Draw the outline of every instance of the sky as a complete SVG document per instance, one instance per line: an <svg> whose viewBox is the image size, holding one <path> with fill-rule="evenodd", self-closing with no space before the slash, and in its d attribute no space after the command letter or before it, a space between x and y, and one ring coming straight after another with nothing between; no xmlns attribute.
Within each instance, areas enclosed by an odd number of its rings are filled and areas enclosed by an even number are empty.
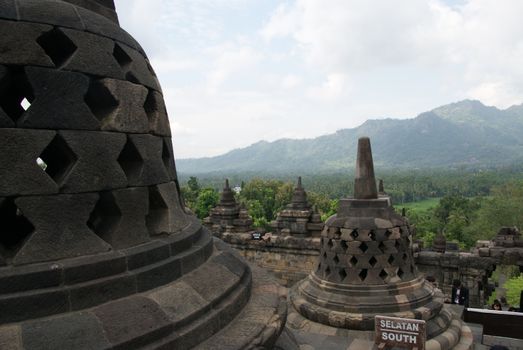
<svg viewBox="0 0 523 350"><path fill-rule="evenodd" d="M273 141L282 138L310 138L361 125L367 119L410 118L439 106L465 99L476 99L502 109L523 102L523 0L244 0L115 0L121 26L135 37L145 50L160 80L171 124L175 158L196 158L217 155L264 140Z"/></svg>

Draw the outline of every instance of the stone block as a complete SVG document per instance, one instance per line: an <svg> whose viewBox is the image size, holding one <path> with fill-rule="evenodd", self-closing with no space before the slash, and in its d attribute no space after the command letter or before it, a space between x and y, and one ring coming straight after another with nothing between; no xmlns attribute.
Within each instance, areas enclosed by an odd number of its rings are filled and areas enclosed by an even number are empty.
<svg viewBox="0 0 523 350"><path fill-rule="evenodd" d="M167 287L158 289L148 294L148 297L155 301L166 313L175 324L175 326L182 326L200 316L204 313L209 311L211 303L198 294L193 288L183 281L178 281L178 282Z"/></svg>
<svg viewBox="0 0 523 350"><path fill-rule="evenodd" d="M171 258L152 265L146 266L140 269L135 270L137 282L137 291L140 292L146 291L171 282L179 278L182 274L181 259L178 257L173 257Z"/></svg>
<svg viewBox="0 0 523 350"><path fill-rule="evenodd" d="M42 6L42 0L25 0L17 2L18 6L19 19L23 21L49 24L54 25L58 23L66 27L75 28L82 30L84 29L83 24L79 17L78 17L74 7L64 2L49 1L45 1L45 6Z"/></svg>
<svg viewBox="0 0 523 350"><path fill-rule="evenodd" d="M159 234L170 234L179 231L188 225L188 221L180 203L180 197L174 182L171 182L149 187L149 212L147 218L147 224L150 234L154 235Z"/></svg>
<svg viewBox="0 0 523 350"><path fill-rule="evenodd" d="M125 45L120 45L120 47L130 59L129 64L127 67L127 71L126 76L127 80L136 84L141 84L158 91L161 91L158 81L150 65L143 54Z"/></svg>
<svg viewBox="0 0 523 350"><path fill-rule="evenodd" d="M66 29L62 29L63 33L73 42L77 49L73 56L64 64L63 69L81 72L97 76L105 76L117 79L124 79L124 75L113 53L114 47L114 41L105 37L75 30Z"/></svg>
<svg viewBox="0 0 523 350"><path fill-rule="evenodd" d="M48 129L64 129L87 130L95 130L99 129L100 123L93 115L85 103L84 98L89 86L89 78L81 74L71 72L67 72L44 68L28 67L25 70L27 78L34 94L34 100L26 111L17 122L18 126L25 128ZM59 105L55 101L60 101Z"/></svg>
<svg viewBox="0 0 523 350"><path fill-rule="evenodd" d="M97 80L92 82L86 101L92 111L101 122L101 130L134 133L148 133L149 129L147 115L144 109L144 105L147 95L147 89L143 86L120 80L110 79Z"/></svg>
<svg viewBox="0 0 523 350"><path fill-rule="evenodd" d="M127 180L125 174L122 169L117 160L126 142L126 135L118 133L100 132L72 131L60 131L59 134L65 141L77 159L66 180L61 187L61 192L66 193L70 193L98 191L121 188L127 186Z"/></svg>
<svg viewBox="0 0 523 350"><path fill-rule="evenodd" d="M28 23L0 20L0 33L9 33L9 35L0 35L0 42L0 64L35 65L50 67L54 66L53 62L46 54L43 48L37 43L36 39L46 32L52 29L52 26Z"/></svg>
<svg viewBox="0 0 523 350"><path fill-rule="evenodd" d="M32 194L48 194L58 192L58 186L46 172L37 164L37 160L45 149L53 139L56 133L53 131L45 131L14 129L0 129L0 147L3 151L0 154L0 177L2 180L0 183L0 196L10 196Z"/></svg>
<svg viewBox="0 0 523 350"><path fill-rule="evenodd" d="M59 286L62 282L62 269L59 264L46 264L30 265L16 268L0 270L0 294L5 294L48 288Z"/></svg>
<svg viewBox="0 0 523 350"><path fill-rule="evenodd" d="M183 233L179 235L175 235L173 242L170 244L171 250L171 254L174 255L184 251L190 248L195 241L196 240L201 236L202 232L201 230L198 231L191 234L185 234Z"/></svg>
<svg viewBox="0 0 523 350"><path fill-rule="evenodd" d="M133 247L127 249L123 251L127 258L127 263L129 270L133 270L144 266L153 264L166 259L170 257L170 252L169 245L164 242L160 241L152 241L145 244L143 244Z"/></svg>
<svg viewBox="0 0 523 350"><path fill-rule="evenodd" d="M247 266L242 263L237 257L229 252L223 252L223 253L212 257L210 260L212 264L219 264L225 267L238 276L241 277L246 273Z"/></svg>
<svg viewBox="0 0 523 350"><path fill-rule="evenodd" d="M153 300L140 296L134 296L96 307L93 311L101 323L106 337L114 348L116 347L128 349L141 347L172 332L172 324L167 316Z"/></svg>
<svg viewBox="0 0 523 350"><path fill-rule="evenodd" d="M32 318L37 318L47 316L53 314L67 312L70 308L67 292L58 290L51 290L44 292L36 292L13 294L6 296L0 296L0 310L3 310L0 314L0 324L16 322Z"/></svg>
<svg viewBox="0 0 523 350"><path fill-rule="evenodd" d="M101 336L103 332L100 324L95 316L87 312L82 312L24 323L22 327L22 334L24 346L27 349L43 350L52 349L74 350L79 349L105 349L110 347L110 344L104 336Z"/></svg>
<svg viewBox="0 0 523 350"><path fill-rule="evenodd" d="M71 284L88 281L118 274L125 272L127 269L127 264L125 255L111 251L110 253L100 254L83 257L78 258L64 262L63 267L63 276L65 284Z"/></svg>
<svg viewBox="0 0 523 350"><path fill-rule="evenodd" d="M148 118L149 124L149 131L155 135L166 136L171 136L171 131L168 117L166 108L162 94L160 92L150 89L149 89L147 97L144 106Z"/></svg>
<svg viewBox="0 0 523 350"><path fill-rule="evenodd" d="M101 16L97 15L90 11L82 8L77 8L76 10L80 17L85 27L87 32L98 34L114 39L123 43L143 53L143 50L133 37L126 32L120 29L120 27L110 20Z"/></svg>
<svg viewBox="0 0 523 350"><path fill-rule="evenodd" d="M190 286L201 296L206 300L212 302L218 302L227 291L232 289L240 281L240 277L230 271L230 270L223 266L218 264L208 264L208 263L201 266L188 275L183 277L184 282ZM212 276L212 278L215 283L211 284L206 282L209 280L209 276ZM220 288L215 288L216 284L220 286Z"/></svg>
<svg viewBox="0 0 523 350"><path fill-rule="evenodd" d="M0 327L0 349L7 350L23 350L24 348L21 339L22 339L21 334L21 327L18 325L9 325Z"/></svg>
<svg viewBox="0 0 523 350"><path fill-rule="evenodd" d="M163 161L168 173L171 180L175 181L177 187L178 193L180 193L179 188L177 181L177 174L173 149L172 141L170 137L165 137L164 140L162 156Z"/></svg>
<svg viewBox="0 0 523 350"><path fill-rule="evenodd" d="M79 310L87 308L136 293L137 289L136 280L134 276L129 274L123 274L123 275L96 280L82 284L76 285L70 289L70 294L71 310Z"/></svg>
<svg viewBox="0 0 523 350"><path fill-rule="evenodd" d="M486 247L482 247L478 249L478 253L480 257L489 257L490 255L490 248Z"/></svg>
<svg viewBox="0 0 523 350"><path fill-rule="evenodd" d="M169 176L162 159L163 139L154 135L128 135L128 140L126 145L120 156L119 161L123 169L127 176L129 186L138 186L151 185L161 183L165 183L169 181Z"/></svg>
<svg viewBox="0 0 523 350"><path fill-rule="evenodd" d="M98 201L89 221L89 225L94 232L105 241L109 243L114 249L120 249L129 247L143 243L149 240L149 235L146 227L145 220L148 210L148 189L144 187L135 187L101 193Z"/></svg>
<svg viewBox="0 0 523 350"><path fill-rule="evenodd" d="M104 252L108 251L111 247L92 232L86 225L91 210L94 206L98 197L98 194L77 194L75 195L63 195L39 197L22 197L15 200L16 204L35 227L34 231L18 252L13 260L15 265L54 260Z"/></svg>
<svg viewBox="0 0 523 350"><path fill-rule="evenodd" d="M0 0L0 18L5 19L16 20L17 18L17 14L15 2L17 0Z"/></svg>

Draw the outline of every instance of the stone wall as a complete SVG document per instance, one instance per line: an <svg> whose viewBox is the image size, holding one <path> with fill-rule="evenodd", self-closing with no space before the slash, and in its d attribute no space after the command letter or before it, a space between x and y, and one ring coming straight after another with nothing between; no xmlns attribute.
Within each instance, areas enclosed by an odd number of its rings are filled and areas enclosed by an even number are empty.
<svg viewBox="0 0 523 350"><path fill-rule="evenodd" d="M317 262L319 251L320 238L297 238L290 236L273 236L268 240L253 240L247 235L240 237L236 235L225 235L221 237L239 252L245 258L249 261L265 269L274 275L282 286L289 287L298 281L306 277L314 267Z"/></svg>

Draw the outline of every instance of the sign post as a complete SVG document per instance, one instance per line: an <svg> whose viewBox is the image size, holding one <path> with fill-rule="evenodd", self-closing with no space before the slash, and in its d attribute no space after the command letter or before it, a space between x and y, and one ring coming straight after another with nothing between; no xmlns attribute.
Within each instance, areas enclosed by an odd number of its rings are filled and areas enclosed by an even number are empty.
<svg viewBox="0 0 523 350"><path fill-rule="evenodd" d="M381 316L375 316L375 333L376 335L375 342L380 350L388 348L396 347L415 350L425 350L426 332L426 324L424 320L411 319Z"/></svg>

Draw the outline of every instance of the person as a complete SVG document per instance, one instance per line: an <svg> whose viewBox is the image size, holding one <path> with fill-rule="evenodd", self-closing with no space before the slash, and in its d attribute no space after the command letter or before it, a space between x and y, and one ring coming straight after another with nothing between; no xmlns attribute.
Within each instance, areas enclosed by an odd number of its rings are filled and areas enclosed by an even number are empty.
<svg viewBox="0 0 523 350"><path fill-rule="evenodd" d="M457 304L462 305L466 307L468 307L469 303L469 292L467 288L463 286L462 285L461 281L457 279L456 278L453 282L451 301L452 304Z"/></svg>
<svg viewBox="0 0 523 350"><path fill-rule="evenodd" d="M495 299L491 307L492 309L493 310L500 311L502 310L502 306L499 300L497 299Z"/></svg>

